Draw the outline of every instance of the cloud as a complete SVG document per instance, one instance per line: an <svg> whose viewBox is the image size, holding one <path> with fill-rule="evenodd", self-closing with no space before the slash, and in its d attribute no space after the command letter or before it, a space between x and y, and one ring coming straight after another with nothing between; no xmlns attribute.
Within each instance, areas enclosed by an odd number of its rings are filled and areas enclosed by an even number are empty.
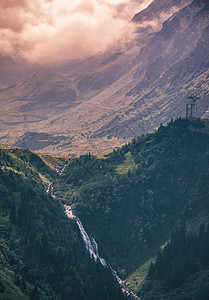
<svg viewBox="0 0 209 300"><path fill-rule="evenodd" d="M106 50L109 46L118 45L124 40L128 41L134 35L135 25L129 22L133 15L148 5L152 1L128 0L73 0L75 1L59 0L0 0L0 7L1 11L0 22L0 55L9 56L16 60L26 60L30 62L50 63L70 59L82 58L89 55Z"/></svg>

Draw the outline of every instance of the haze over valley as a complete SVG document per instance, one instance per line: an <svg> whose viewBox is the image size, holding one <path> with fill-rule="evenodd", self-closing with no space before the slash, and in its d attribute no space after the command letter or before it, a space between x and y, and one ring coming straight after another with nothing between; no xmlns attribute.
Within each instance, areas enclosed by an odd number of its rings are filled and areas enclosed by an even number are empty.
<svg viewBox="0 0 209 300"><path fill-rule="evenodd" d="M189 96L197 96L201 99L198 104L198 117L208 117L208 6L207 1L170 1L165 5L160 1L153 1L146 9L134 15L130 23L123 23L124 37L118 33L118 41L103 51L100 49L89 57L69 59L63 56L63 60L59 61L54 57L53 63L44 62L40 65L22 59L21 68L32 75L24 76L21 72L17 74L15 68L20 63L17 59L12 64L4 62L4 66L0 81L9 87L0 91L1 107L1 142L11 146L17 146L54 154L74 154L108 152L141 134L154 131L161 123L165 124L172 118L185 117L185 107ZM124 36L131 31L129 39ZM33 67L37 72L32 74ZM14 84L13 74L17 83ZM63 53L59 51L61 59ZM10 60L15 58L7 56ZM12 79L13 85L9 86Z"/></svg>

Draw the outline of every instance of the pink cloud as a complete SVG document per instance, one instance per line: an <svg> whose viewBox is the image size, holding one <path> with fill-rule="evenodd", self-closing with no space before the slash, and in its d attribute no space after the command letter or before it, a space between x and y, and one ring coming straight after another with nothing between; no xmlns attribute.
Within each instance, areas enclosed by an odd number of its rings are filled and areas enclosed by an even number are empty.
<svg viewBox="0 0 209 300"><path fill-rule="evenodd" d="M139 1L135 0L117 0L113 1L109 0L76 0L72 1L62 0L6 0L4 1L0 0L0 7L1 11L0 22L0 55L10 56L14 59L24 59L30 62L37 62L46 63L55 62L66 59L82 58L105 50L109 47L115 45L120 45L121 41L130 40L134 34L135 29L135 25L129 22L132 16L149 4L150 0Z"/></svg>

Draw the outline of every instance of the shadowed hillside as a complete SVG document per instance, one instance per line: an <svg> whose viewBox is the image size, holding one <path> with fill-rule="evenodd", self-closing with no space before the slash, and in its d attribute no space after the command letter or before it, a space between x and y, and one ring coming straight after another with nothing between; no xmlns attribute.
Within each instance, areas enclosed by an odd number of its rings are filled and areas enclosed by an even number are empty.
<svg viewBox="0 0 209 300"><path fill-rule="evenodd" d="M195 218L207 219L209 211L208 200L209 191L207 186L209 165L208 166L209 125L208 120L194 119L180 119L171 122L165 127L161 125L156 133L143 136L136 139L102 159L89 155L82 156L71 161L62 180L62 191L55 190L55 194L65 193L65 198L72 206L75 212L79 216L90 235L95 237L105 257L117 267L122 277L134 271L147 260L156 255L158 247L166 242L174 225L183 218L190 222Z"/></svg>
<svg viewBox="0 0 209 300"><path fill-rule="evenodd" d="M43 189L48 181L56 178L56 172L52 170L44 163L40 157L28 151L5 149L0 149L0 218L1 236L0 249L1 253L0 290L0 298L5 300L30 299L41 299L45 300L50 299L76 299L107 299L125 299L117 282L109 268L104 268L100 263L96 263L91 259L86 251L75 223L66 217L63 207Z"/></svg>

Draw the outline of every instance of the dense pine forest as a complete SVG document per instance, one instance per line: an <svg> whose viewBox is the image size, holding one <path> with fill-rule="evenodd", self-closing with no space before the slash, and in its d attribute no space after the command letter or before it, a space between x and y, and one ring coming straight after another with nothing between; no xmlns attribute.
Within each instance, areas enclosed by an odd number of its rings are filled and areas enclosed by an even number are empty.
<svg viewBox="0 0 209 300"><path fill-rule="evenodd" d="M185 225L182 225L173 232L170 240L164 248L165 249L159 251L155 263L151 262L146 282L139 293L139 296L143 299L188 299L193 300L191 299L207 300L209 293L209 225L207 225L207 229L202 223L197 233L188 232Z"/></svg>
<svg viewBox="0 0 209 300"><path fill-rule="evenodd" d="M74 221L67 218L62 204L70 204L74 212L81 220L89 235L95 238L99 246L100 255L111 265L126 282L128 287L136 292L142 300L160 299L185 300L207 300L209 276L209 230L208 226L209 214L209 121L195 118L185 119L179 118L165 126L161 125L156 132L138 138L102 158L89 154L72 158L63 158L34 154L28 150L14 149L0 149L0 202L1 212L0 216L1 234L1 278L0 295L5 299L126 299L109 269L89 258L78 229ZM62 177L55 171L66 165ZM141 266L145 264L147 266L140 278ZM47 193L46 189L52 182L52 190ZM139 271L130 281L131 273Z"/></svg>
<svg viewBox="0 0 209 300"><path fill-rule="evenodd" d="M0 249L1 253L0 290L0 298L5 300L18 299L114 299L125 299L118 284L112 275L111 271L107 268L102 267L101 263L95 263L86 252L77 227L72 221L68 220L64 213L64 210L55 199L45 192L44 185L42 181L44 176L49 179L55 178L56 174L36 155L26 150L8 150L0 149L1 164L0 169L0 205L1 211L0 215L1 237Z"/></svg>
<svg viewBox="0 0 209 300"><path fill-rule="evenodd" d="M201 213L205 214L208 210L208 198L209 192L207 183L209 179L209 125L207 120L191 119L179 119L169 123L166 127L160 126L157 132L140 137L129 144L111 153L101 160L89 154L72 160L66 169L66 173L62 180L63 191L57 191L57 196L61 192L65 192L65 197L72 205L76 213L82 220L87 229L105 248L113 259L120 263L124 258L123 265L127 263L127 269L135 268L138 261L138 257L145 253L147 249L159 236L168 238L171 228L179 217L184 215L191 219ZM137 262L133 261L137 256ZM115 249L114 253L111 249Z"/></svg>
<svg viewBox="0 0 209 300"><path fill-rule="evenodd" d="M196 228L203 222L207 227L209 212L209 191L208 187L209 177L209 125L208 120L201 120L197 118L185 119L180 118L174 121L171 120L167 126L161 125L155 133L142 136L119 149L99 159L89 154L82 156L71 161L66 169L65 175L62 179L62 190L54 188L57 195L65 193L65 198L72 206L75 212L81 219L88 232L95 237L100 246L102 253L113 265L115 264L121 277L125 278L142 265L157 255L158 248L169 240L172 232L178 222L184 220L188 226ZM136 292L141 288L141 282L136 278L133 283L130 283Z"/></svg>

